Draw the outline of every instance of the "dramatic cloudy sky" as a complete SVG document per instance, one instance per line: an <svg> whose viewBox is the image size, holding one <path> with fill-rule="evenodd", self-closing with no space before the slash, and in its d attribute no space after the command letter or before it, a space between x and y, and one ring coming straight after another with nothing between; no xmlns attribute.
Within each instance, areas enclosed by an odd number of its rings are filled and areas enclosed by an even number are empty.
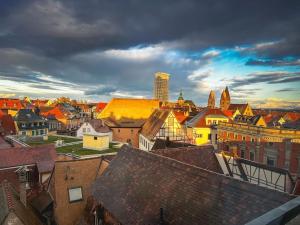
<svg viewBox="0 0 300 225"><path fill-rule="evenodd" d="M23 96L51 98L61 96L68 96L73 98L97 101L107 101L113 97L152 97L153 76L156 71L163 71L171 74L170 83L171 100L175 100L181 88L186 99L191 99L201 105L205 105L210 90L215 90L218 97L225 86L229 86L234 102L249 102L258 107L300 107L300 1L284 0L280 1L264 0L243 1L239 0L153 0L149 1L133 0L86 0L82 1L66 0L2 0L0 5L0 97L7 96L21 97Z"/></svg>

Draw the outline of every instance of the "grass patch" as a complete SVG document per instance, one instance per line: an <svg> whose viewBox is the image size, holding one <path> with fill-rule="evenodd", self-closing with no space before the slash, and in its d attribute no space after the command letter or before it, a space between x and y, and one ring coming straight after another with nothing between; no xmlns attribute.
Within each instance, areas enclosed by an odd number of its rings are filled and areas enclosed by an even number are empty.
<svg viewBox="0 0 300 225"><path fill-rule="evenodd" d="M64 141L64 143L68 143L80 141L82 140L77 138L72 138L56 136L48 136L48 140L35 140L37 141L33 140L27 141L24 143L28 143L26 144L33 146L47 144L53 143L54 145L56 141L60 139Z"/></svg>
<svg viewBox="0 0 300 225"><path fill-rule="evenodd" d="M77 144L68 146L58 147L56 149L57 153L73 153L77 155L83 155L100 154L104 154L117 152L120 149L118 148L113 147L115 144L110 143L110 148L105 150L96 150L84 149L82 144Z"/></svg>

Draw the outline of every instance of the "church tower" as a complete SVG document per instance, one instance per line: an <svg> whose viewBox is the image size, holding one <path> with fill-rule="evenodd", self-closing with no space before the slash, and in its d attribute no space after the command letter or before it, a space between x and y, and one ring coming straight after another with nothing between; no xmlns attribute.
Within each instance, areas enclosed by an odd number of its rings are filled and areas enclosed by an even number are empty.
<svg viewBox="0 0 300 225"><path fill-rule="evenodd" d="M230 96L228 87L226 87L226 89L222 91L221 97L220 100L220 106L221 110L227 110L229 108L230 102Z"/></svg>
<svg viewBox="0 0 300 225"><path fill-rule="evenodd" d="M209 95L208 102L208 103L207 107L212 109L215 108L215 92L212 90L211 90Z"/></svg>
<svg viewBox="0 0 300 225"><path fill-rule="evenodd" d="M184 104L184 100L183 96L182 91L181 89L178 99L178 105L181 106Z"/></svg>

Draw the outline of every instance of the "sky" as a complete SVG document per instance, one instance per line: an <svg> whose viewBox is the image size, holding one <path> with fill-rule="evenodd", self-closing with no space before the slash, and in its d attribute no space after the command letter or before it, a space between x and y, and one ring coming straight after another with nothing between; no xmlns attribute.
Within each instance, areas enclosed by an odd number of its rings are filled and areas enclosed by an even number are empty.
<svg viewBox="0 0 300 225"><path fill-rule="evenodd" d="M66 0L2 0L0 6L0 97L10 97L53 98L65 96L79 100L96 101L108 101L114 97L152 98L153 94L154 73L159 71L170 73L170 99L176 100L181 89L185 99L190 99L199 105L206 105L210 90L215 90L217 97L217 105L222 90L228 85L233 103L247 102L256 107L300 108L300 1L284 0L280 1L266 0L241 1L237 0L153 0L149 1L135 0L86 0L82 1Z"/></svg>

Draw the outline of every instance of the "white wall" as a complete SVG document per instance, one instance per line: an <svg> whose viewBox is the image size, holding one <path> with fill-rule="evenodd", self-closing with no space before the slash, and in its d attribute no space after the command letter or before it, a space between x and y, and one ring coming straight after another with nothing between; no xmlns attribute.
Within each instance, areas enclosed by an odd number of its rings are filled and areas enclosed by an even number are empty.
<svg viewBox="0 0 300 225"><path fill-rule="evenodd" d="M148 151L152 150L152 148L154 144L154 142L149 140L146 138L141 134L139 134L139 149L146 151Z"/></svg>
<svg viewBox="0 0 300 225"><path fill-rule="evenodd" d="M85 121L77 131L77 135L75 135L79 138L83 138L83 134L97 135L101 135L103 133L99 133L95 131L93 127L92 127L90 123L86 122ZM110 135L109 136L109 140L111 143L112 139L112 132L110 132L106 134Z"/></svg>

